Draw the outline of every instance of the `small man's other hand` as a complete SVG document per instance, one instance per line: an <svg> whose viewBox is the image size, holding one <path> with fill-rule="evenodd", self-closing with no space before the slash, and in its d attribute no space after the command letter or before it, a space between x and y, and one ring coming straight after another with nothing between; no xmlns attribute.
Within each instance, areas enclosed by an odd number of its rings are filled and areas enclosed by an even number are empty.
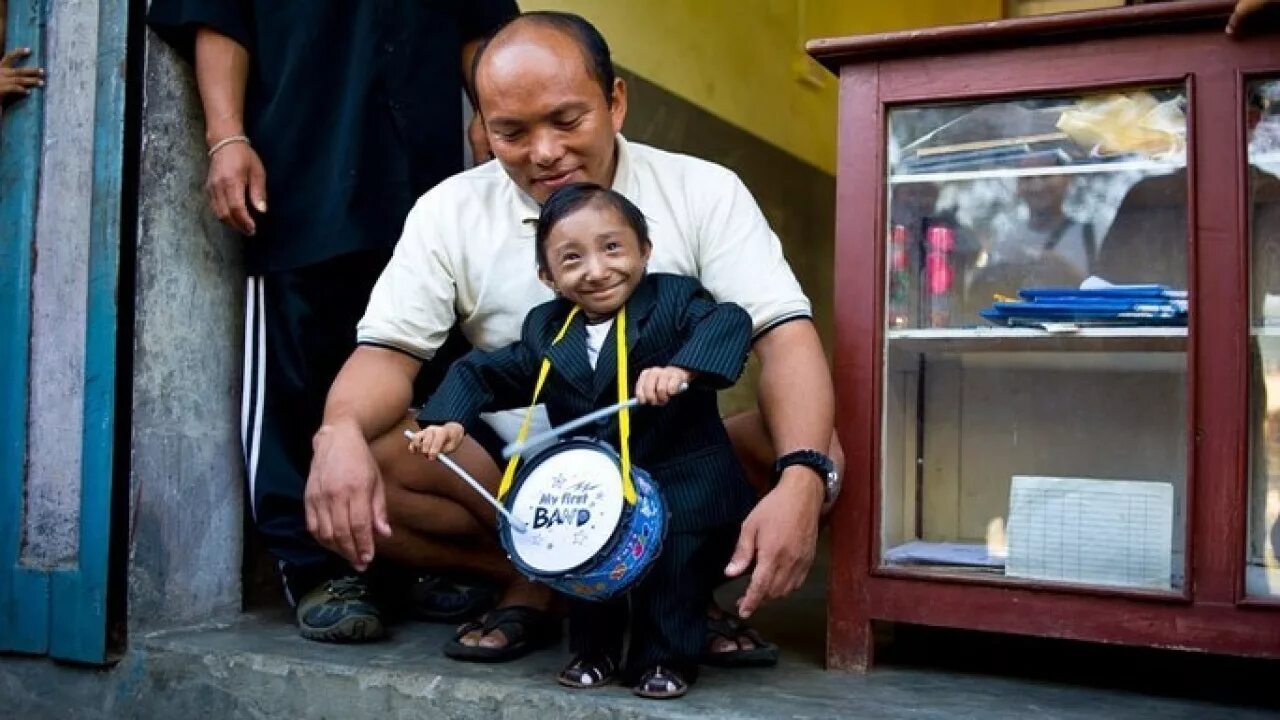
<svg viewBox="0 0 1280 720"><path fill-rule="evenodd" d="M461 424L454 422L449 422L442 426L429 426L415 434L409 443L409 451L424 455L430 460L435 461L440 453L448 454L457 450L465 436L465 430Z"/></svg>
<svg viewBox="0 0 1280 720"><path fill-rule="evenodd" d="M644 405L664 406L673 397L687 387L694 377L694 373L686 369L672 366L649 368L641 372L636 382L635 397Z"/></svg>
<svg viewBox="0 0 1280 720"><path fill-rule="evenodd" d="M4 55L0 60L0 103L7 104L30 95L32 88L43 87L45 71L41 68L21 68L16 65L31 54L30 48L18 48Z"/></svg>
<svg viewBox="0 0 1280 720"><path fill-rule="evenodd" d="M243 234L251 236L256 233L256 224L249 211L247 202L259 213L267 212L266 175L264 167L257 153L247 142L233 142L215 150L210 160L205 189L210 208L217 218Z"/></svg>
<svg viewBox="0 0 1280 720"><path fill-rule="evenodd" d="M1228 21L1226 32L1230 35L1238 35L1245 31L1260 29L1256 27L1261 19L1265 16L1275 19L1280 13L1280 0L1237 0L1232 14Z"/></svg>

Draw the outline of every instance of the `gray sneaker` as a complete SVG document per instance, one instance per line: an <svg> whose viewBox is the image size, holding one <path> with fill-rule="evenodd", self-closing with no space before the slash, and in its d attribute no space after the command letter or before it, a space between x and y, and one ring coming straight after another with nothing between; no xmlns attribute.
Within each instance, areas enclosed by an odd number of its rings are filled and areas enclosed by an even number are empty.
<svg viewBox="0 0 1280 720"><path fill-rule="evenodd" d="M364 579L354 575L326 581L306 594L296 607L296 616L301 635L308 640L339 643L357 643L381 639L385 634L380 612Z"/></svg>

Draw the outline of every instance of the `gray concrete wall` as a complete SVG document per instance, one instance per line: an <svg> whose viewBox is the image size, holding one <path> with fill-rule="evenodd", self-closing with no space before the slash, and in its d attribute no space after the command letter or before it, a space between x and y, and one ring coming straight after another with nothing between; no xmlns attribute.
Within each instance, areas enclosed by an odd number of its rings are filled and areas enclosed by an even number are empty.
<svg viewBox="0 0 1280 720"><path fill-rule="evenodd" d="M244 281L240 240L223 229L207 209L201 187L206 167L202 120L190 68L150 32L133 42L145 42L141 161L137 244L130 514L129 612L131 632L233 617L239 611L243 481L239 431Z"/></svg>

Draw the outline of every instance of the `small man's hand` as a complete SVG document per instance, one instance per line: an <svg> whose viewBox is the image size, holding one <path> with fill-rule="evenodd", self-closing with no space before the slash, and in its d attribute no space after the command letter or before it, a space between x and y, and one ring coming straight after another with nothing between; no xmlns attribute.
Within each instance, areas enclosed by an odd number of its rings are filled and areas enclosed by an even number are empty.
<svg viewBox="0 0 1280 720"><path fill-rule="evenodd" d="M641 372L636 382L635 397L644 405L664 406L673 397L687 387L694 378L694 373L686 369L672 366L649 368Z"/></svg>
<svg viewBox="0 0 1280 720"><path fill-rule="evenodd" d="M218 149L210 159L205 189L210 208L217 218L242 233L251 236L256 233L256 224L249 211L247 202L251 202L254 209L261 214L267 212L266 171L256 151L246 142L233 142Z"/></svg>
<svg viewBox="0 0 1280 720"><path fill-rule="evenodd" d="M456 422L449 422L442 426L429 426L415 434L409 443L409 451L425 455L428 459L434 461L440 453L448 454L457 450L465 436L465 431L462 425Z"/></svg>
<svg viewBox="0 0 1280 720"><path fill-rule="evenodd" d="M16 65L31 54L30 48L18 48L0 57L0 103L6 103L20 99L29 95L32 88L43 87L45 71L41 68L21 68Z"/></svg>
<svg viewBox="0 0 1280 720"><path fill-rule="evenodd" d="M1265 15L1273 15L1280 14L1275 12L1280 4L1280 0L1237 0L1232 14L1227 24L1226 31L1228 35L1236 35L1244 31L1255 29L1256 22Z"/></svg>

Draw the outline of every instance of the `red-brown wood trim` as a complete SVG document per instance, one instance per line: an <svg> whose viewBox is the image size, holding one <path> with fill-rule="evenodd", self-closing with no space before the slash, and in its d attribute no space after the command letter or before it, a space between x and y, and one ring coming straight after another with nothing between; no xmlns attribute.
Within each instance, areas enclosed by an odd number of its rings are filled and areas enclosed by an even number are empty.
<svg viewBox="0 0 1280 720"><path fill-rule="evenodd" d="M1171 590L1167 591L1082 584L1055 583L1022 578L976 574L966 575L959 573L924 572L908 567L879 567L872 570L872 577L917 582L1006 588L1036 592L1046 592L1066 595L1120 597L1136 600L1186 605L1192 601L1187 591Z"/></svg>
<svg viewBox="0 0 1280 720"><path fill-rule="evenodd" d="M1280 612L1280 597L1269 598L1265 596L1247 596L1238 602L1238 607L1265 612Z"/></svg>
<svg viewBox="0 0 1280 720"><path fill-rule="evenodd" d="M1186 649L1264 657L1280 657L1280 613L1255 610L1236 605L1186 605L1154 603L1141 599L1088 597L1001 587L960 586L876 577L868 585L870 619L1067 639Z"/></svg>
<svg viewBox="0 0 1280 720"><path fill-rule="evenodd" d="M1189 120L1193 130L1190 160L1194 208L1190 252L1191 311L1189 340L1190 406L1194 420L1194 465L1188 488L1189 551L1193 562L1193 591L1197 603L1234 604L1238 599L1244 562L1243 545L1246 495L1240 492L1247 475L1240 454L1249 434L1245 429L1247 394L1248 288L1242 218L1239 209L1241 188L1239 159L1243 141L1240 135L1243 100L1235 67L1217 55L1198 58Z"/></svg>
<svg viewBox="0 0 1280 720"><path fill-rule="evenodd" d="M879 429L873 397L878 391L877 350L881 332L876 316L883 293L881 244L874 229L883 192L881 177L883 124L878 101L878 68L866 65L846 70L841 77L836 206L834 325L838 329L833 355L837 428L846 457L846 489L831 513L831 569L829 574L827 664L836 669L866 670L872 659L872 636L867 614L866 579L869 571L871 531L874 521L872 492L875 485L874 434Z"/></svg>
<svg viewBox="0 0 1280 720"><path fill-rule="evenodd" d="M843 64L992 49L999 47L1037 45L1072 42L1090 38L1132 35L1137 32L1166 32L1191 30L1213 27L1223 31L1234 0L1189 0L1092 11L1054 14L979 23L856 36L814 39L805 44L808 53L833 71Z"/></svg>
<svg viewBox="0 0 1280 720"><path fill-rule="evenodd" d="M1044 48L1018 48L959 56L945 56L882 63L881 100L892 105L987 100L1040 95L1058 95L1131 86L1180 83L1211 56L1221 54L1223 63L1261 56L1280 58L1280 43L1274 35L1268 46L1236 41L1217 33L1173 38L1157 36L1092 41Z"/></svg>

